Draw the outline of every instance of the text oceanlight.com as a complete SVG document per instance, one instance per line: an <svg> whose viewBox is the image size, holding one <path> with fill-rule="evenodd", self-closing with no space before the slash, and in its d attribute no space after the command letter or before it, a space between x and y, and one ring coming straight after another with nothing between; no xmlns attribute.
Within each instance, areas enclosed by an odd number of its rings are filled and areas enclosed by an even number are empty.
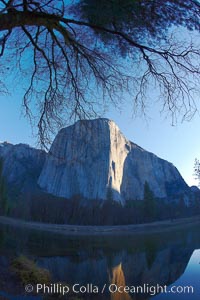
<svg viewBox="0 0 200 300"><path fill-rule="evenodd" d="M116 293L125 294L123 293L132 294L148 294L152 296L160 293L173 294L193 294L194 290L193 286L173 286L167 287L166 285L162 286L158 284L154 285L145 284L138 286L120 286L113 283L111 284L105 284L101 287L93 284L79 285L81 284L67 285L57 283L47 285L45 284L38 284L35 286L29 284L25 286L25 291L29 293L33 292L45 294L56 294L65 295L69 293L82 294L89 294L108 293L106 292L112 293Z"/></svg>

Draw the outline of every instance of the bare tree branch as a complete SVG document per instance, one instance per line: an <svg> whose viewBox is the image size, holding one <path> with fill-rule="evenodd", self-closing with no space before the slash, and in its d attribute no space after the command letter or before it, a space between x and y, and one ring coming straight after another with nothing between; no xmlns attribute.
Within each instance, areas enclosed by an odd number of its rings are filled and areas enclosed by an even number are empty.
<svg viewBox="0 0 200 300"><path fill-rule="evenodd" d="M29 56L30 72L24 96L24 103L25 111L31 120L36 119L40 141L43 146L47 145L50 136L70 118L89 118L109 101L116 105L121 101L124 92L129 92L134 98L135 109L141 108L144 112L149 89L153 86L158 87L163 110L171 113L174 123L178 114L182 114L183 118L191 118L196 110L195 93L199 93L198 86L200 82L200 47L191 42L181 44L170 36L166 37L162 34L164 24L169 24L168 17L175 26L179 25L191 30L200 30L200 5L198 1L179 1L169 0L164 3L159 0L149 2L145 0L139 1L125 1L128 7L122 6L122 16L117 18L109 7L110 3L106 2L110 16L110 20L104 18L102 23L100 12L96 11L97 20L91 16L82 16L78 9L84 9L84 2L93 3L89 0L80 0L80 4L74 6L76 13L73 12L73 3L63 1L45 0L40 1L24 0L20 1L12 0L7 1L3 0L0 4L0 60L6 59L10 51L12 64L17 66L22 77L27 77L27 65L23 60ZM31 106L35 102L40 115L34 116ZM190 14L191 20L187 21ZM156 28L158 39L156 40ZM145 33L143 39L141 33ZM178 12L174 11L175 6Z"/></svg>

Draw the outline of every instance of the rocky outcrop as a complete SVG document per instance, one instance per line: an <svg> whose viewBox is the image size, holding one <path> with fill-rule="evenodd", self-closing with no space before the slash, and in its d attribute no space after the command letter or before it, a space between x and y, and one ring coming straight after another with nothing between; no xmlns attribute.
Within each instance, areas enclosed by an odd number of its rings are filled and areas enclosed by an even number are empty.
<svg viewBox="0 0 200 300"><path fill-rule="evenodd" d="M14 189L18 191L22 191L29 190L30 192L34 189L37 184L37 181L40 174L45 161L46 154L44 151L32 148L28 145L24 144L13 145L9 143L5 142L0 144L0 157L3 163L3 169L2 174L6 180L6 182L10 189Z"/></svg>
<svg viewBox="0 0 200 300"><path fill-rule="evenodd" d="M99 120L79 122L72 126L62 129L58 134L51 148L46 162L39 179L39 185L49 192L55 195L70 198L78 194L84 195L82 197L93 199L106 199L109 186L112 190L113 196L116 200L121 200L120 187L122 183L124 162L128 153L129 143L120 132L114 122L100 118Z"/></svg>
<svg viewBox="0 0 200 300"><path fill-rule="evenodd" d="M166 198L189 190L189 189L177 169L170 163L143 149L137 145L127 140L113 121L106 119L98 119L87 121L79 121L74 125L60 130L53 143L46 160L38 181L41 188L49 193L62 197L71 198L76 195L80 195L84 198L89 199L100 199L105 200L111 198L120 202L127 200L143 199L144 187L145 180L147 181L155 196L161 198Z"/></svg>

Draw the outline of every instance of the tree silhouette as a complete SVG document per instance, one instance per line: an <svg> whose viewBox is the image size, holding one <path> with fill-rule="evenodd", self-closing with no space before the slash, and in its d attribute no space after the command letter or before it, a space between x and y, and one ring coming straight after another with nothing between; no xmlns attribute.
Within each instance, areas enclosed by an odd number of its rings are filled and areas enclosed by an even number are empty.
<svg viewBox="0 0 200 300"><path fill-rule="evenodd" d="M7 214L8 210L8 198L6 184L3 174L3 161L4 160L0 159L0 209L1 213L6 214Z"/></svg>
<svg viewBox="0 0 200 300"><path fill-rule="evenodd" d="M197 178L198 182L198 186L200 186L200 162L196 157L194 164L194 174L196 180Z"/></svg>
<svg viewBox="0 0 200 300"><path fill-rule="evenodd" d="M33 1L29 0L2 0L0 4L0 57L1 69L0 92L6 92L6 78L14 70L18 70L18 74L23 80L25 91L23 99L26 114L37 123L40 141L44 146L48 141L49 133L62 126L67 119L76 118L90 118L96 114L100 108L111 102L116 105L120 104L124 92L129 92L133 98L135 107L145 110L146 100L149 96L148 89L158 88L160 92L162 107L171 113L174 121L178 112L189 119L197 109L194 99L195 92L198 92L200 70L199 65L200 48L191 41L173 36L174 28L181 28L185 30L200 32L200 5L198 0L171 0L165 1L157 0L153 1L141 0L113 0L109 1L85 0L74 1L52 0ZM34 104L38 113L34 114ZM180 30L182 36L186 31Z"/></svg>
<svg viewBox="0 0 200 300"><path fill-rule="evenodd" d="M151 190L147 181L145 181L144 188L144 215L146 219L146 221L150 221L154 220L156 213L156 203L153 191Z"/></svg>

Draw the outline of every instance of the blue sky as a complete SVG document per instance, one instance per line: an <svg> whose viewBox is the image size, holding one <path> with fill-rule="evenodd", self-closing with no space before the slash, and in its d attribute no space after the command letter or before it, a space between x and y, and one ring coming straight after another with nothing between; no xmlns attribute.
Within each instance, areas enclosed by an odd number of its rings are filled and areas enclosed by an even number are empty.
<svg viewBox="0 0 200 300"><path fill-rule="evenodd" d="M200 117L198 114L189 122L180 122L175 126L171 126L171 122L170 118L165 118L165 115L160 115L158 107L152 107L149 112L149 118L146 120L142 117L136 119L132 117L132 110L130 103L124 106L124 110L121 113L113 108L103 116L109 118L115 121L125 136L130 140L147 150L154 153L158 156L171 162L176 166L185 180L190 185L197 184L193 175L194 158L200 158L200 141L199 137ZM7 141L14 144L19 143L27 143L33 146L37 146L37 140L34 136L30 125L27 119L23 115L21 106L22 100L22 95L19 89L17 93L13 92L7 96L0 96L1 107L0 114L0 141Z"/></svg>
<svg viewBox="0 0 200 300"><path fill-rule="evenodd" d="M183 122L179 121L175 126L171 126L171 121L170 117L166 118L166 115L160 113L159 102L149 108L147 121L144 117L132 118L132 112L131 99L127 98L130 96L124 95L127 100L123 105L123 109L121 113L114 108L110 108L108 112L102 116L107 117L115 121L125 136L130 140L147 150L154 153L158 156L174 164L178 169L185 180L190 185L198 184L193 175L194 158L200 158L200 141L199 137L200 121L200 117L197 113L190 122ZM6 79L8 85L13 87L9 95L4 96L0 94L0 101L1 105L0 116L0 141L7 141L14 144L21 143L26 143L36 147L37 145L37 138L33 135L33 131L28 121L24 116L23 111L21 106L23 93L21 80L14 68L11 77ZM181 29L177 31L176 37L191 39L186 30ZM157 92L152 89L149 99L150 104L152 99L156 96ZM199 39L197 36L194 41L199 44ZM196 103L200 102L196 97ZM26 77L24 81L26 84ZM35 132L38 131L36 127Z"/></svg>
<svg viewBox="0 0 200 300"><path fill-rule="evenodd" d="M194 158L200 158L200 141L199 137L200 117L197 113L191 121L178 122L176 126L171 126L171 119L160 113L155 107L151 109L150 116L146 121L143 117L132 119L131 107L128 107L120 114L112 110L108 116L116 121L121 130L127 138L145 149L170 162L176 166L186 182L190 185L197 185L197 180L193 177Z"/></svg>

